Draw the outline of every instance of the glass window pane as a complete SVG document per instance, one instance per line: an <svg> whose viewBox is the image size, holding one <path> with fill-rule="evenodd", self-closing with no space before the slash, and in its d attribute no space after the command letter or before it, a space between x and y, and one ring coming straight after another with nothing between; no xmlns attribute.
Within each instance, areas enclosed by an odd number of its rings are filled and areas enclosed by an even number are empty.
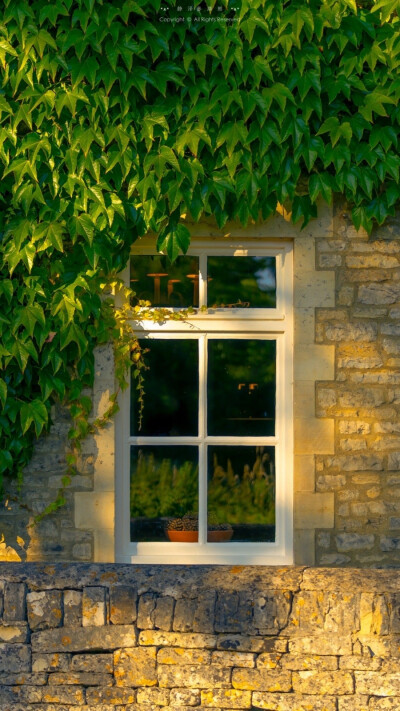
<svg viewBox="0 0 400 711"><path fill-rule="evenodd" d="M253 446L208 446L208 542L228 540L262 542L275 540L275 453L273 447Z"/></svg>
<svg viewBox="0 0 400 711"><path fill-rule="evenodd" d="M153 306L170 307L180 307L199 306L199 261L198 257L179 256L172 265L166 256L158 255L136 255L131 258L130 285L135 292L135 303L140 300L150 301Z"/></svg>
<svg viewBox="0 0 400 711"><path fill-rule="evenodd" d="M149 339L142 342L144 348L149 349L143 356L148 369L144 371L144 404L141 427L139 430L139 404L135 387L135 380L132 375L131 400L131 435L156 436L184 436L197 435L198 429L198 341L194 339L166 339Z"/></svg>
<svg viewBox="0 0 400 711"><path fill-rule="evenodd" d="M192 524L198 511L198 449L194 446L131 446L130 505L130 541L168 541L167 525L174 521L175 528L181 525L175 520L191 513L190 523L197 530L197 524Z"/></svg>
<svg viewBox="0 0 400 711"><path fill-rule="evenodd" d="M252 256L248 257L220 256L208 257L208 289L207 306L218 308L226 307L276 308L276 259L272 257Z"/></svg>
<svg viewBox="0 0 400 711"><path fill-rule="evenodd" d="M210 339L208 343L208 435L267 436L273 435L275 431L275 404L276 342L272 340L246 339Z"/></svg>

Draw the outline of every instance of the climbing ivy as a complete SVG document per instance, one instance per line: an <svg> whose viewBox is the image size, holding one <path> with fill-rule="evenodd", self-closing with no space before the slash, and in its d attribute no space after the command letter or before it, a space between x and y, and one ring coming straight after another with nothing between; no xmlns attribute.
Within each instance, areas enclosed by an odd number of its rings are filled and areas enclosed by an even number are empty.
<svg viewBox="0 0 400 711"><path fill-rule="evenodd" d="M182 216L214 215L220 227L230 218L246 222L273 216L279 201L304 225L316 214L319 197L329 202L337 191L351 204L354 225L369 230L392 214L399 199L400 51L399 0L357 3L351 0L209 0L202 14L178 11L178 3L172 0L162 19L161 0L4 0L0 28L0 271L1 378L0 383L0 475L18 478L29 459L35 439L50 426L52 403L67 401L73 420L69 438L78 450L80 440L117 410L115 395L105 419L90 424L91 399L85 394L93 382L93 348L111 339L116 343L117 371L121 388L128 362L138 362L136 373L140 389L141 350L125 326L129 314L118 313L107 293L127 261L132 242L150 230L158 235L157 247L172 259L188 247L190 235ZM75 454L68 461L73 474Z"/></svg>

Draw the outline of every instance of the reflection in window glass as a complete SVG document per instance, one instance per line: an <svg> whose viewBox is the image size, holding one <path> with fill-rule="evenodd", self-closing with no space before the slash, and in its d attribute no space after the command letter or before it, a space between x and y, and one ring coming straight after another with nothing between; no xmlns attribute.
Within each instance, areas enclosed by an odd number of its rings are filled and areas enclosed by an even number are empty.
<svg viewBox="0 0 400 711"><path fill-rule="evenodd" d="M275 433L275 404L276 342L272 340L246 339L210 339L208 343L208 435L254 436L269 436Z"/></svg>
<svg viewBox="0 0 400 711"><path fill-rule="evenodd" d="M208 540L212 542L225 540L262 542L275 540L275 456L274 447L254 446L208 446Z"/></svg>
<svg viewBox="0 0 400 711"><path fill-rule="evenodd" d="M194 339L149 339L143 342L143 347L149 350L143 356L148 369L144 371L144 407L142 413L142 425L139 431L139 405L134 387L131 388L131 435L156 436L182 436L197 435L198 429L198 342ZM132 378L132 385L136 381Z"/></svg>
<svg viewBox="0 0 400 711"><path fill-rule="evenodd" d="M131 447L130 503L131 530L130 541L168 541L167 526L171 521L189 514L196 515L198 511L198 449L194 446L164 446L148 445Z"/></svg>
<svg viewBox="0 0 400 711"><path fill-rule="evenodd" d="M154 306L182 308L192 306L196 307L199 303L199 262L198 257L179 256L172 265L166 256L160 255L136 255L131 258L130 285L135 293L135 302L142 300L149 301Z"/></svg>
<svg viewBox="0 0 400 711"><path fill-rule="evenodd" d="M253 257L216 256L208 258L208 291L207 306L212 307L223 307L276 308L276 261L274 257L251 256Z"/></svg>

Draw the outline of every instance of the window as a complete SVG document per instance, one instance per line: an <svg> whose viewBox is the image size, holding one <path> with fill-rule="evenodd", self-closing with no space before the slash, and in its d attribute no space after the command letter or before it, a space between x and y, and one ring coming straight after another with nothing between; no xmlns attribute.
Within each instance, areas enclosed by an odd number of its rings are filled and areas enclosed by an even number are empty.
<svg viewBox="0 0 400 711"><path fill-rule="evenodd" d="M292 563L292 248L290 242L240 242L195 241L188 255L179 257L172 265L143 239L132 255L129 277L138 299L150 300L153 305L176 309L194 306L197 312L188 321L142 322L137 329L146 349L145 402L141 426L134 386L122 402L117 427L117 465L118 473L116 510L117 561L152 563L220 563L265 564Z"/></svg>

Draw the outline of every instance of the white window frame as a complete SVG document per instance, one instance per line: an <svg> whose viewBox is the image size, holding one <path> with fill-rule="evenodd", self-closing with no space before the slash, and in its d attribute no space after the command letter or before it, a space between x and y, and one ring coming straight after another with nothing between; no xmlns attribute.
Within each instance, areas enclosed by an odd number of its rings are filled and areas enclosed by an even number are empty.
<svg viewBox="0 0 400 711"><path fill-rule="evenodd" d="M276 308L249 308L209 309L207 313L198 312L187 321L167 321L161 325L149 320L141 322L135 329L139 336L145 338L194 338L199 340L199 370L203 373L207 350L207 340L211 337L230 338L275 339L277 344L276 395L276 428L274 436L240 438L240 444L274 446L276 479L276 522L274 542L235 542L213 543L207 542L207 489L206 444L238 444L238 437L206 436L206 384L200 384L199 399L199 434L193 437L156 437L130 436L130 388L121 395L116 424L116 563L167 564L237 564L288 565L293 563L293 298L293 244L288 240L217 240L193 239L188 255L199 256L200 277L199 284L199 304L204 303L205 293L207 256L272 256L276 258L277 292ZM171 444L199 446L199 543L147 542L130 542L130 445ZM132 255L156 254L154 241L144 238L132 250ZM129 265L123 274L129 285Z"/></svg>

